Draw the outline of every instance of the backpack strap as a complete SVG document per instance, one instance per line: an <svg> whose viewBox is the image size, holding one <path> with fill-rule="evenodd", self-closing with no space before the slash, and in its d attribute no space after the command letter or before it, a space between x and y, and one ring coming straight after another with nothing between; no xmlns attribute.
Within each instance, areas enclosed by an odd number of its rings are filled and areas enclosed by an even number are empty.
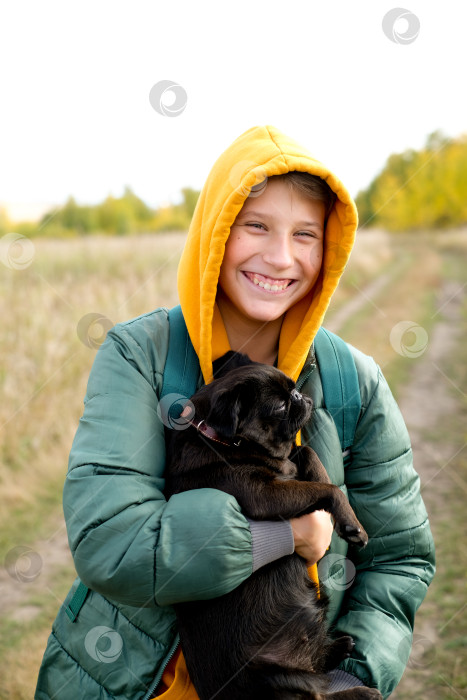
<svg viewBox="0 0 467 700"><path fill-rule="evenodd" d="M315 337L314 346L322 383L325 406L334 420L342 447L344 457L349 457L361 408L361 398L357 372L354 360L347 343L333 333L321 327Z"/></svg>
<svg viewBox="0 0 467 700"><path fill-rule="evenodd" d="M200 368L198 358L189 337L181 307L180 304L169 310L169 342L167 356L163 376L163 382L160 399L172 392L188 399L196 392Z"/></svg>
<svg viewBox="0 0 467 700"><path fill-rule="evenodd" d="M183 407L183 398L187 399L195 393L199 374L199 362L188 334L180 305L169 310L169 341L167 357L163 375L163 385L159 399L169 394L178 394L179 400L172 401L168 412L171 418L178 418ZM72 622L75 622L88 594L89 590L81 580L65 611Z"/></svg>

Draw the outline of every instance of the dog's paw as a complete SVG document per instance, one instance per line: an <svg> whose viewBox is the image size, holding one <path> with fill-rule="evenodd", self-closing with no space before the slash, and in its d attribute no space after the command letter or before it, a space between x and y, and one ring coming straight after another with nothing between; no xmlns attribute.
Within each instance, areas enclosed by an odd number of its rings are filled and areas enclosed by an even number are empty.
<svg viewBox="0 0 467 700"><path fill-rule="evenodd" d="M348 524L341 525L336 522L336 531L339 536L348 542L362 548L368 544L368 535L362 526L358 524Z"/></svg>
<svg viewBox="0 0 467 700"><path fill-rule="evenodd" d="M349 658L352 652L355 647L355 642L351 636L345 635L335 640L334 644L341 654L343 658Z"/></svg>
<svg viewBox="0 0 467 700"><path fill-rule="evenodd" d="M351 636L347 635L336 638L331 645L328 651L326 659L326 671L329 671L337 667L341 661L350 657L355 646L355 642Z"/></svg>

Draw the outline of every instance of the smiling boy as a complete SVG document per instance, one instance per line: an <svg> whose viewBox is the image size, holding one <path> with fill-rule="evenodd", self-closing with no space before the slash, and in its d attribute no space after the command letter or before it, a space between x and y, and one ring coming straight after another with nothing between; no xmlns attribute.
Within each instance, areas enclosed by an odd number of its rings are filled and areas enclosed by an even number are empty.
<svg viewBox="0 0 467 700"><path fill-rule="evenodd" d="M303 187L307 182L312 194L307 196L300 191L290 176L277 176L269 179L258 197L247 199L231 228L219 276L217 302L232 349L244 352L257 361L273 364L277 358L280 330L284 313L313 288L321 270L326 206L318 197L332 201L332 192L324 182L320 185L308 173L293 173Z"/></svg>
<svg viewBox="0 0 467 700"><path fill-rule="evenodd" d="M363 551L347 550L347 544L333 535L327 557L345 561L356 575L344 584L330 576L326 590L330 600L328 619L336 635L352 635L356 648L332 675L330 689L338 691L362 685L379 689L386 699L400 680L410 651L415 613L434 574L434 546L404 422L381 372L372 359L350 347L357 372L362 406L354 438L351 461L345 468L337 427L324 402L322 376L312 345L351 252L358 224L355 204L340 180L304 148L272 126L250 128L230 145L214 164L199 198L178 269L178 292L185 322L199 363L198 386L212 380L212 363L230 349L246 352L254 359L279 366L313 402L313 415L301 432L302 443L313 447L331 478L345 493L371 540ZM103 700L196 699L177 640L177 623L172 604L221 596L233 589L260 567L294 551L311 563L323 556L331 538L330 516L321 512L283 522L247 521L234 498L216 489L198 489L164 498L165 439L159 404L168 349L169 327L167 309L160 308L112 328L98 352L89 378L84 412L71 450L64 492L64 509L70 545L78 575L89 591L76 600L80 580L76 580L58 615L44 657L35 694L38 700L98 697ZM117 635L119 652L110 663L102 663L91 644L96 629Z"/></svg>

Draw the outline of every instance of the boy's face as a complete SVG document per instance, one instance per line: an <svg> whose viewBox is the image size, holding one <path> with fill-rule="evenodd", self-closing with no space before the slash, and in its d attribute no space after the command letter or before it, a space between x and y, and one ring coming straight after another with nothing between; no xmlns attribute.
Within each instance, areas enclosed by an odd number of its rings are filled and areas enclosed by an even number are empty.
<svg viewBox="0 0 467 700"><path fill-rule="evenodd" d="M247 199L231 228L220 273L218 287L218 300L224 319L228 321L229 313L262 323L276 320L311 290L317 279L321 268L323 252L323 236L325 209L322 202L309 199L289 187L287 183L271 178L260 196Z"/></svg>

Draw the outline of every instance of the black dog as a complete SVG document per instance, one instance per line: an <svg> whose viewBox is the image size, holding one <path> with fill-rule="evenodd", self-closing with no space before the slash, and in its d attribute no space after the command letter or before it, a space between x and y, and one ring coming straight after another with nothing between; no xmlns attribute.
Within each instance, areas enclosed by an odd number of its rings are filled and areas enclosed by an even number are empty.
<svg viewBox="0 0 467 700"><path fill-rule="evenodd" d="M214 364L214 381L200 389L191 399L194 409L186 419L191 424L186 430L171 430L168 440L166 495L206 487L223 490L236 498L246 516L256 520L288 519L322 508L333 515L336 532L350 543L365 547L368 537L338 486L332 485L320 460L310 447L295 447L295 435L311 416L312 400L296 391L293 381L276 368L252 362L245 355L229 352ZM309 578L305 561L295 553L263 566L232 592L219 598L176 605L182 648L190 675L201 700L290 700L294 698L346 700L381 699L381 694L376 690L362 687L326 694L327 681L325 673L351 654L354 644L351 637L343 636L332 642L324 625L325 605L323 592L318 599L316 588Z"/></svg>

